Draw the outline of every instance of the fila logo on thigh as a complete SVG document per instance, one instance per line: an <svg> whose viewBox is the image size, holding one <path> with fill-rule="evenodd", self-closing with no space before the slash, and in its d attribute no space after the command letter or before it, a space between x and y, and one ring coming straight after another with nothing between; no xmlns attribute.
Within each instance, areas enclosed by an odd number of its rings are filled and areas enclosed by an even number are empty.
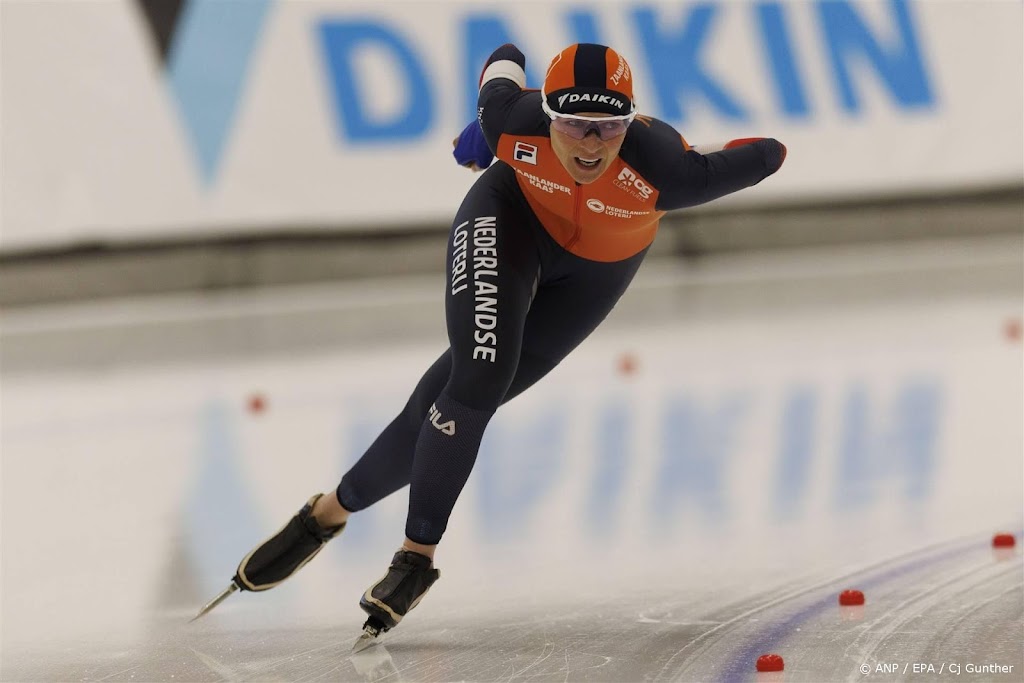
<svg viewBox="0 0 1024 683"><path fill-rule="evenodd" d="M429 409L429 413L431 424L445 435L454 436L456 432L456 423L454 419L441 423L442 417L435 404L432 404Z"/></svg>

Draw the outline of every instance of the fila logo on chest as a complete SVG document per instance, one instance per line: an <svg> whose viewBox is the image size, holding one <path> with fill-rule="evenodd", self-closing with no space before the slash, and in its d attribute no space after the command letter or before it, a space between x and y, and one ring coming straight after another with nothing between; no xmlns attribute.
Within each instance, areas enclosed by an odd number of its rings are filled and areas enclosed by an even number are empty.
<svg viewBox="0 0 1024 683"><path fill-rule="evenodd" d="M534 145L518 141L514 144L513 155L513 160L533 165L537 165L538 148Z"/></svg>

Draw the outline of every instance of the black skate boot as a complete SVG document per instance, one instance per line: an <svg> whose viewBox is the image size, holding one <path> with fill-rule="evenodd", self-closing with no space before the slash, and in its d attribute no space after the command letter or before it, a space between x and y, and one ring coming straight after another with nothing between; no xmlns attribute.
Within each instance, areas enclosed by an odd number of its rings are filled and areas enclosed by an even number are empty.
<svg viewBox="0 0 1024 683"><path fill-rule="evenodd" d="M312 515L313 506L323 494L317 494L311 498L282 529L259 545L243 558L228 588L207 604L192 621L204 615L237 590L259 592L275 587L291 576L312 559L328 541L340 534L345 527L345 523L332 527L322 527Z"/></svg>
<svg viewBox="0 0 1024 683"><path fill-rule="evenodd" d="M390 567L386 575L366 591L360 600L360 606L369 616L364 626L364 632L355 645L354 650L358 651L371 644L380 634L389 630L397 625L405 615L417 605L432 585L440 576L440 571L432 567L432 560L425 555L405 550L399 550L394 556Z"/></svg>

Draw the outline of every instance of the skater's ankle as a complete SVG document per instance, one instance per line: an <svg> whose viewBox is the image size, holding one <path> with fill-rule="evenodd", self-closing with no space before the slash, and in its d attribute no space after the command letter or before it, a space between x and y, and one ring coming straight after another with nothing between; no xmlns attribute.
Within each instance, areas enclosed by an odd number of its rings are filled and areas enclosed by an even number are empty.
<svg viewBox="0 0 1024 683"><path fill-rule="evenodd" d="M403 541L402 549L423 555L433 560L437 545L426 545L414 542L407 538Z"/></svg>
<svg viewBox="0 0 1024 683"><path fill-rule="evenodd" d="M336 493L332 491L319 497L314 504L311 513L321 527L327 528L334 527L346 522L351 513L339 503Z"/></svg>

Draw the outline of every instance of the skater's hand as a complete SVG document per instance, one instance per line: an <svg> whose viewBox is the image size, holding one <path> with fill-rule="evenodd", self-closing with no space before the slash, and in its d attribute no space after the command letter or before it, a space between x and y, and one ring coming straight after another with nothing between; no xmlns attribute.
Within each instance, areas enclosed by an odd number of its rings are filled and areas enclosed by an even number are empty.
<svg viewBox="0 0 1024 683"><path fill-rule="evenodd" d="M486 142L478 121L474 119L453 141L453 155L459 164L476 172L488 167L494 158Z"/></svg>

